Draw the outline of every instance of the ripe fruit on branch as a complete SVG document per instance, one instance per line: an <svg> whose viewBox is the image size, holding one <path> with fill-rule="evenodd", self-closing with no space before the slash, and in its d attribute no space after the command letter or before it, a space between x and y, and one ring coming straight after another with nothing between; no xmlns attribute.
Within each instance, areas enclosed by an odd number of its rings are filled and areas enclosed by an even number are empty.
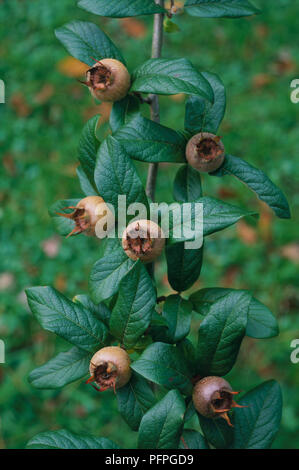
<svg viewBox="0 0 299 470"><path fill-rule="evenodd" d="M95 382L96 386L92 386L98 391L104 391L111 388L116 389L120 388L127 384L131 377L130 358L125 350L116 346L112 346L108 347L104 347L95 353L91 360L89 369L91 377L87 381L86 383Z"/></svg>
<svg viewBox="0 0 299 470"><path fill-rule="evenodd" d="M231 385L223 378L215 376L209 376L202 379L195 384L192 397L194 405L197 411L202 415L209 418L224 418L231 427L232 425L227 413L234 407L240 408L244 407L236 403L233 398L240 392L233 391Z"/></svg>
<svg viewBox="0 0 299 470"><path fill-rule="evenodd" d="M100 233L97 231L96 233L96 226L99 221L104 217L108 219L112 217L112 213L106 205L103 199L99 196L88 196L79 201L79 203L75 206L70 206L63 209L75 209L71 214L63 213L56 213L59 215L72 220L75 222L75 227L67 236L67 237L84 232L86 235L93 236L96 234L100 239Z"/></svg>
<svg viewBox="0 0 299 470"><path fill-rule="evenodd" d="M165 243L165 237L162 230L155 222L149 220L141 219L132 222L128 225L123 234L122 241L122 246L128 257L134 260L140 260L145 263L151 262L157 258L162 253Z"/></svg>
<svg viewBox="0 0 299 470"><path fill-rule="evenodd" d="M81 83L87 85L93 97L101 101L115 102L120 100L126 96L130 87L130 76L127 69L120 61L113 59L104 59L100 61L96 61L95 65L86 72L86 81Z"/></svg>
<svg viewBox="0 0 299 470"><path fill-rule="evenodd" d="M194 135L188 142L186 148L186 157L189 164L196 169L201 172L212 172L217 170L221 166L223 162L225 157L225 153L224 146L219 137L213 134L204 132Z"/></svg>

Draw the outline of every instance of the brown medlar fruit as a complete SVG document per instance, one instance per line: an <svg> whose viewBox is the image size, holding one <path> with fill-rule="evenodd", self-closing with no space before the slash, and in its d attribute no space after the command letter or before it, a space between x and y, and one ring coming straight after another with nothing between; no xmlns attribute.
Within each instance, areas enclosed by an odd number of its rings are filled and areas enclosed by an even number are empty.
<svg viewBox="0 0 299 470"><path fill-rule="evenodd" d="M95 65L86 72L86 81L81 83L87 85L93 97L101 101L115 102L120 100L126 96L129 90L131 82L129 72L123 63L115 59L103 59L100 61L96 61Z"/></svg>
<svg viewBox="0 0 299 470"><path fill-rule="evenodd" d="M101 349L95 353L91 360L89 369L91 377L87 381L86 383L95 382L94 388L98 391L104 391L111 388L115 390L120 388L127 384L131 377L130 358L127 352L123 349L117 346L109 346Z"/></svg>
<svg viewBox="0 0 299 470"><path fill-rule="evenodd" d="M155 222L149 220L142 219L134 221L129 224L123 233L122 244L124 250L128 257L134 260L140 260L145 263L151 262L155 259L162 253L165 243L165 237L162 230Z"/></svg>
<svg viewBox="0 0 299 470"><path fill-rule="evenodd" d="M225 153L224 146L220 138L213 134L204 132L194 135L188 142L186 148L186 157L189 164L194 168L201 172L212 172L217 170L221 166L223 162L225 157Z"/></svg>
<svg viewBox="0 0 299 470"><path fill-rule="evenodd" d="M84 232L86 235L93 236L96 234L96 224L101 218L105 216L108 218L112 217L112 213L106 205L103 199L99 196L88 196L79 201L76 206L70 206L63 209L73 209L73 213L56 213L61 216L72 220L75 222L75 226L73 230L67 235L67 237Z"/></svg>
<svg viewBox="0 0 299 470"><path fill-rule="evenodd" d="M210 418L224 418L231 427L232 425L227 413L234 407L242 408L243 406L237 404L234 400L234 396L241 392L233 391L231 385L223 378L215 376L209 376L200 380L194 385L192 398L194 406L199 413L204 416Z"/></svg>

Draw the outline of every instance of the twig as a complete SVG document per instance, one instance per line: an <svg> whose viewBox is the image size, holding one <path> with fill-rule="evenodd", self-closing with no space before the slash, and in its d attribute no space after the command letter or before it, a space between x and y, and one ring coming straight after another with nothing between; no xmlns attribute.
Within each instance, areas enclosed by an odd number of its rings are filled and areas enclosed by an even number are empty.
<svg viewBox="0 0 299 470"><path fill-rule="evenodd" d="M164 13L160 14L156 14L154 19L154 23L152 45L152 58L159 58L161 55L162 46L163 42L163 25ZM154 202L155 196L155 192L157 176L158 168L158 163L151 163L149 166L147 178L146 191L147 196ZM156 122L160 122L159 106L158 95L149 95L151 102L151 119ZM155 0L159 6L164 7L164 0Z"/></svg>

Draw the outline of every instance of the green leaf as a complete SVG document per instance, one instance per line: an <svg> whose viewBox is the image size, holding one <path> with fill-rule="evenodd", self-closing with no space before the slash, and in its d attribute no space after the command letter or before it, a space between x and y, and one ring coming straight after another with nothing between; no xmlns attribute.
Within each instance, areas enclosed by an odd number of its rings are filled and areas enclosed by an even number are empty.
<svg viewBox="0 0 299 470"><path fill-rule="evenodd" d="M124 147L131 158L147 162L163 162L182 163L186 162L185 155L186 140L183 135L171 129L154 122L141 116L137 116L131 120L116 132L115 137Z"/></svg>
<svg viewBox="0 0 299 470"><path fill-rule="evenodd" d="M191 240L196 237L206 236L219 231L232 225L242 218L251 215L255 215L255 212L250 212L238 207L210 197L203 197L198 199L195 203L191 203L191 226L194 232L192 236L188 233L190 229L189 224L188 217L183 218L183 206L181 206L181 217L177 217L173 215L173 212L170 213L170 226L168 244L173 244L178 242ZM197 218L196 215L195 208L197 203L203 203L203 226ZM181 237L175 237L176 233L179 234L181 232ZM185 233L185 228L189 229L187 233ZM162 220L162 229L163 227L163 218Z"/></svg>
<svg viewBox="0 0 299 470"><path fill-rule="evenodd" d="M79 379L88 373L91 354L76 347L72 347L69 351L60 353L42 366L32 371L29 376L29 382L35 387L41 389L52 389L59 388Z"/></svg>
<svg viewBox="0 0 299 470"><path fill-rule="evenodd" d="M167 297L167 298L163 306L163 310L162 314L163 318L167 321L168 327L166 334L167 342L173 343L177 343L188 335L190 330L192 309L192 303L180 297L180 295L171 295Z"/></svg>
<svg viewBox="0 0 299 470"><path fill-rule="evenodd" d="M49 209L49 214L52 218L55 229L60 235L65 236L71 232L75 226L75 222L72 220L56 214L59 213L64 213L66 208L70 206L76 206L80 199L68 199L64 200L60 200L51 205Z"/></svg>
<svg viewBox="0 0 299 470"><path fill-rule="evenodd" d="M279 331L276 319L268 308L256 299L248 292L251 297L248 313L248 320L246 328L246 335L258 339L268 338L277 336ZM206 315L213 303L229 293L236 292L236 290L227 288L205 288L207 289L202 289L194 293L190 296L190 300L193 304L194 310L203 315ZM247 292L246 290L241 292Z"/></svg>
<svg viewBox="0 0 299 470"><path fill-rule="evenodd" d="M282 191L268 178L264 172L256 168L240 158L229 155L226 155L223 165L215 172L210 174L214 176L232 175L236 177L254 191L260 200L264 201L275 213L279 218L290 218L291 216L288 203Z"/></svg>
<svg viewBox="0 0 299 470"><path fill-rule="evenodd" d="M203 433L210 444L217 449L224 449L229 448L233 441L234 435L233 428L228 425L224 419L210 419L198 414L200 425Z"/></svg>
<svg viewBox="0 0 299 470"><path fill-rule="evenodd" d="M107 336L107 329L104 324L85 308L79 304L73 302L53 288L40 286L26 289L27 298L30 309L44 329L57 334L76 346L88 352L93 352L97 346L103 345Z"/></svg>
<svg viewBox="0 0 299 470"><path fill-rule="evenodd" d="M172 390L160 401L144 415L141 421L138 438L138 448L149 449L177 449L178 447L182 429L185 409L185 403L180 393L176 390Z"/></svg>
<svg viewBox="0 0 299 470"><path fill-rule="evenodd" d="M175 347L169 344L165 344L160 342L155 342L146 349L142 354L139 359L132 364L131 367L136 372L145 378L153 382L163 386L168 389L178 388L182 393L191 394L192 392L192 385L190 380L192 376L192 373L189 369L184 356L179 347Z"/></svg>
<svg viewBox="0 0 299 470"><path fill-rule="evenodd" d="M258 386L243 396L238 403L248 407L236 410L234 424L234 439L233 448L242 449L265 449L270 448L273 441L279 429L281 419L282 407L282 396L279 384L275 380L270 380Z"/></svg>
<svg viewBox="0 0 299 470"><path fill-rule="evenodd" d="M85 308L89 310L97 317L107 326L109 327L109 323L111 314L111 312L107 306L102 302L97 305L93 303L91 299L86 295L76 295L73 300L74 302L78 302L84 306Z"/></svg>
<svg viewBox="0 0 299 470"><path fill-rule="evenodd" d="M100 144L96 136L96 130L100 116L101 115L97 115L92 118L88 120L84 127L80 138L78 152L78 157L81 164L82 169L89 181L94 190L95 194L97 195L94 179L94 173L96 161L97 152Z"/></svg>
<svg viewBox="0 0 299 470"><path fill-rule="evenodd" d="M110 118L109 122L111 129L113 133L117 131L120 127L127 123L127 122L138 114L140 106L137 97L131 95L127 95L126 97L121 100L114 103L110 114Z"/></svg>
<svg viewBox="0 0 299 470"><path fill-rule="evenodd" d="M122 387L116 391L119 412L132 430L137 431L141 420L144 414L155 404L156 400L155 396L149 383L140 376L133 373L132 377L128 384Z"/></svg>
<svg viewBox="0 0 299 470"><path fill-rule="evenodd" d="M76 170L82 192L87 196L98 196L98 192L94 189L94 187L90 182L86 174L81 166L78 166Z"/></svg>
<svg viewBox="0 0 299 470"><path fill-rule="evenodd" d="M261 12L247 0L187 0L185 4L185 8L188 14L195 16L209 18L221 17L228 18L237 18L245 16L250 16Z"/></svg>
<svg viewBox="0 0 299 470"><path fill-rule="evenodd" d="M110 440L106 438L98 438L91 436L83 436L72 433L66 430L61 430L57 431L50 431L41 433L37 435L28 442L27 448L32 449L118 449L119 447Z"/></svg>
<svg viewBox="0 0 299 470"><path fill-rule="evenodd" d="M166 254L168 277L168 281L173 289L178 292L182 292L190 288L197 280L200 274L203 260L203 247L198 249L184 249L184 242L171 245L167 245L165 250Z"/></svg>
<svg viewBox="0 0 299 470"><path fill-rule="evenodd" d="M128 349L133 348L137 341L143 334L149 326L154 308L156 303L156 293L151 279L144 265L139 260L134 269L129 272L123 279L120 284L118 297L110 318L110 328L112 335L116 338Z"/></svg>
<svg viewBox="0 0 299 470"><path fill-rule="evenodd" d="M78 6L94 14L107 17L117 18L132 17L142 15L148 15L152 14L165 12L165 9L155 4L155 0L130 0L130 2L127 0L109 0L109 2L106 0L79 0Z"/></svg>
<svg viewBox="0 0 299 470"><path fill-rule="evenodd" d="M108 253L94 264L90 274L89 285L91 297L94 302L97 303L109 298L117 292L121 281L128 272L134 268L136 262L129 258L121 247L118 238L114 240L114 251Z"/></svg>
<svg viewBox="0 0 299 470"><path fill-rule="evenodd" d="M182 93L200 96L211 102L215 101L213 91L208 81L204 78L203 74L197 71L188 59L183 58L181 59L150 59L136 69L132 75L132 84L131 91L146 93L152 93L166 95L170 95Z"/></svg>
<svg viewBox="0 0 299 470"><path fill-rule="evenodd" d="M226 105L226 97L225 88L219 77L215 74L207 72L203 72L202 75L209 81L214 93L214 103L212 104L202 98L195 96L190 96L186 103L185 120L185 129L194 134L200 132L209 132L216 134L224 116Z"/></svg>
<svg viewBox="0 0 299 470"><path fill-rule="evenodd" d="M174 183L173 194L175 200L182 203L187 202L193 202L197 200L202 197L202 191L201 178L200 173L189 165L182 165L179 169L176 175Z"/></svg>
<svg viewBox="0 0 299 470"><path fill-rule="evenodd" d="M214 302L200 325L198 337L198 373L203 376L212 375L222 376L227 374L234 365L243 337L244 337L247 323L247 317L251 296L246 292L235 291L228 294Z"/></svg>
<svg viewBox="0 0 299 470"><path fill-rule="evenodd" d="M122 62L124 62L122 55L113 43L103 31L96 25L94 23L82 21L73 21L55 30L56 37L60 40L70 54L79 60L93 67L94 63L93 57L94 59L99 60L106 58L113 58Z"/></svg>
<svg viewBox="0 0 299 470"><path fill-rule="evenodd" d="M105 202L113 205L116 212L118 207L118 195L126 195L126 201L127 205L138 202L143 204L147 207L148 203L143 186L141 182L134 166L131 160L122 146L114 137L108 136L102 144L99 150L94 174L96 185Z"/></svg>
<svg viewBox="0 0 299 470"><path fill-rule="evenodd" d="M209 446L206 440L202 435L200 432L190 429L184 429L179 447L181 449L209 449Z"/></svg>

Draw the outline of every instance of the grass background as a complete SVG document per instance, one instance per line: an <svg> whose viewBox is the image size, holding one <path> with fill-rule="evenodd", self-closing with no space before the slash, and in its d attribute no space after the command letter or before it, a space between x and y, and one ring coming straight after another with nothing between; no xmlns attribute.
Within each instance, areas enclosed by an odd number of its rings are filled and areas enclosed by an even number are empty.
<svg viewBox="0 0 299 470"><path fill-rule="evenodd" d="M6 83L6 105L0 105L0 145L2 161L0 183L0 336L6 343L6 363L0 366L0 448L22 448L35 433L51 429L66 428L72 431L111 437L121 446L132 447L136 446L136 433L131 432L118 414L116 401L112 393L98 395L81 381L55 391L35 391L27 382L27 373L52 357L56 351L67 349L65 342L41 329L28 310L23 289L33 285L53 285L69 297L86 292L89 272L98 255L98 241L82 236L64 240L55 234L47 209L56 199L80 197L81 193L76 175L78 139L83 125L87 119L98 112L102 114L102 135L106 135L109 106L94 103L87 90L77 82L82 72L81 65L71 60L54 35L53 29L73 19L92 20L101 26L122 49L131 70L150 56L152 17L124 20L96 18L77 8L74 0L51 2L47 0L10 0L0 2L0 77ZM298 128L299 106L290 102L290 81L299 76L298 20L299 10L298 3L291 0L256 0L264 14L248 19L198 19L183 15L176 18L181 32L166 35L163 56L172 58L186 56L200 69L218 73L227 87L227 112L220 130L225 145L231 154L242 157L265 171L285 192L291 204L293 219L289 221L276 219L244 186L228 177L221 179L204 177L204 193L262 212L259 221L246 221L209 238L206 244L203 270L200 279L194 287L222 286L251 289L255 296L271 308L279 320L280 336L269 340L245 339L236 365L229 377L235 389L247 390L270 378L276 378L282 386L284 399L282 426L273 446L279 448L298 448L299 408L299 366L290 362L291 340L299 337L299 294L297 289L299 252L298 237ZM161 98L161 122L178 130L183 125L185 96ZM171 202L171 189L177 166L162 164L159 172L157 193L159 201ZM171 291L165 275L165 263L162 258L157 267L161 295ZM137 168L145 182L146 165L137 163ZM198 320L194 318L194 329L198 328Z"/></svg>

